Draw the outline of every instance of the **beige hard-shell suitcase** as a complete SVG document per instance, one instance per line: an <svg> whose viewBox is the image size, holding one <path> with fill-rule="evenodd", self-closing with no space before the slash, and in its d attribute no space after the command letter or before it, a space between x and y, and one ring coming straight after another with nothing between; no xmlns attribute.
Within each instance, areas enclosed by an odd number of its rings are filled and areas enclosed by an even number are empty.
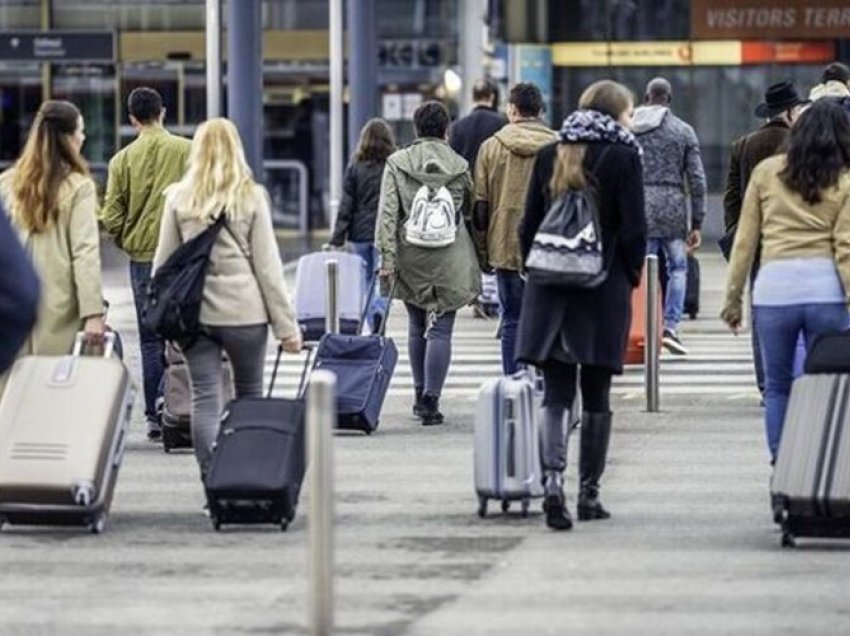
<svg viewBox="0 0 850 636"><path fill-rule="evenodd" d="M104 529L123 452L131 415L134 388L124 363L112 354L113 338L108 336L103 357L81 356L82 339L79 335L72 355L51 357L33 356L21 358L13 367L6 390L0 402L0 523L39 525L83 525L98 534Z"/></svg>

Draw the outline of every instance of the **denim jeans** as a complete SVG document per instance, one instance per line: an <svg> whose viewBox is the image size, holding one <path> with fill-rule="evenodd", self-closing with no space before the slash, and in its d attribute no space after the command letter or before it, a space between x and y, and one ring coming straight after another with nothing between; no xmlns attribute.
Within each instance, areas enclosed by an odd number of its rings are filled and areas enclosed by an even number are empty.
<svg viewBox="0 0 850 636"><path fill-rule="evenodd" d="M157 420L157 400L162 397L163 393L162 381L164 368L164 343L158 334L145 328L142 322L142 315L144 307L147 289L151 275L152 263L134 262L130 261L130 277L136 312L139 335L145 402L145 417L149 420Z"/></svg>
<svg viewBox="0 0 850 636"><path fill-rule="evenodd" d="M665 300L664 317L664 328L675 331L682 317L687 286L687 242L683 239L666 239L650 238L647 242L647 254L657 254L663 249L667 265L668 280Z"/></svg>
<svg viewBox="0 0 850 636"><path fill-rule="evenodd" d="M452 335L457 312L446 312L431 322L434 317L424 310L409 303L405 304L408 314L408 349L412 373L416 389L422 389L423 393L439 397L442 392L448 372L451 360Z"/></svg>
<svg viewBox="0 0 850 636"><path fill-rule="evenodd" d="M803 335L808 347L818 335L828 331L845 329L848 325L848 313L845 303L812 303L786 306L754 306L755 323L760 340L766 378L765 397L766 408L765 415L766 436L771 458L775 460L778 451L793 378L795 356L797 352L799 334Z"/></svg>
<svg viewBox="0 0 850 636"><path fill-rule="evenodd" d="M517 271L498 269L496 271L499 299L501 306L501 349L503 373L507 375L511 375L517 372L520 366L516 361L516 335L518 327L521 309L524 286L524 282Z"/></svg>
<svg viewBox="0 0 850 636"><path fill-rule="evenodd" d="M366 314L369 326L373 333L375 332L375 314L379 314L384 318L389 304L389 299L380 295L377 272L380 266L380 253L372 242L351 242L352 249L363 261L364 272L366 283L364 303L370 303Z"/></svg>

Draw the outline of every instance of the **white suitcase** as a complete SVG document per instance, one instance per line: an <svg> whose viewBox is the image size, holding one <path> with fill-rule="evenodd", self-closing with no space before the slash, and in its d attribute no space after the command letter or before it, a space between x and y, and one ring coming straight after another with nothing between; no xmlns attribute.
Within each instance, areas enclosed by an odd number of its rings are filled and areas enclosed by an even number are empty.
<svg viewBox="0 0 850 636"><path fill-rule="evenodd" d="M474 442L474 462L475 486L479 501L478 515L482 518L486 516L488 500L492 499L501 500L502 512L507 512L512 501L520 501L522 516L527 516L531 499L543 496L542 472L538 423L540 406L539 391L533 374L525 372L513 376L503 377L486 382L481 388L476 415Z"/></svg>
<svg viewBox="0 0 850 636"><path fill-rule="evenodd" d="M13 367L6 390L0 403L0 526L5 522L15 524L84 525L99 534L104 528L122 458L131 415L134 389L124 362L111 355L115 337L109 336L104 357L79 356L80 337L74 354L66 356L33 356L21 358Z"/></svg>
<svg viewBox="0 0 850 636"><path fill-rule="evenodd" d="M298 322L302 329L304 340L308 342L317 342L325 332L327 270L326 263L330 260L338 261L339 283L337 300L340 319L340 333L354 335L359 335L366 285L363 261L358 255L343 252L325 251L306 255L300 258L297 265L295 289L295 308Z"/></svg>

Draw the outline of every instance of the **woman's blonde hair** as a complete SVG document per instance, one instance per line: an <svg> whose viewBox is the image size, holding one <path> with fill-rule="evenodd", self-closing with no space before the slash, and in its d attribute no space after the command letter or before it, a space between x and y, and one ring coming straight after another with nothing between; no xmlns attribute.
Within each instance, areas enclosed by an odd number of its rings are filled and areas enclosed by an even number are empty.
<svg viewBox="0 0 850 636"><path fill-rule="evenodd" d="M556 196L568 189L580 190L586 187L587 181L584 166L587 144L568 143L558 145L557 159L550 184L551 196ZM579 108L599 111L617 120L633 105L634 101L631 91L621 84L611 80L600 80L588 86L582 94L579 101Z"/></svg>
<svg viewBox="0 0 850 636"><path fill-rule="evenodd" d="M167 196L177 209L188 211L190 215L200 219L215 218L223 210L231 220L248 211L256 195L256 184L246 159L243 146L236 127L226 118L216 118L207 121L199 126L192 141L186 173L182 180L167 189Z"/></svg>
<svg viewBox="0 0 850 636"><path fill-rule="evenodd" d="M78 108L70 102L50 100L43 103L37 113L21 156L15 164L9 192L11 213L17 224L28 232L35 234L45 231L58 217L58 196L61 184L71 174L76 173L88 176L89 172L85 161L73 144L71 138L80 125L81 114Z"/></svg>

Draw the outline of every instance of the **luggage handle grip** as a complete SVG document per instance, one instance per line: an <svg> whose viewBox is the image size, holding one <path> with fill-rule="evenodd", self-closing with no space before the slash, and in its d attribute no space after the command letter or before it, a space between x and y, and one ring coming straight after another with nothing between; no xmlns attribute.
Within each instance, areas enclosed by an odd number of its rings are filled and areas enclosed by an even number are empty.
<svg viewBox="0 0 850 636"><path fill-rule="evenodd" d="M307 354L301 375L297 394L297 398L302 398L305 392L307 376L312 356L312 347L303 347L307 352ZM281 361L284 351L283 346L279 343L277 350L275 361L266 397L270 399L272 396Z"/></svg>
<svg viewBox="0 0 850 636"><path fill-rule="evenodd" d="M108 358L113 356L115 348L116 337L114 331L106 331L103 336L104 350L103 357ZM72 356L76 357L80 357L83 355L85 348L85 332L77 332L75 338L72 352Z"/></svg>

